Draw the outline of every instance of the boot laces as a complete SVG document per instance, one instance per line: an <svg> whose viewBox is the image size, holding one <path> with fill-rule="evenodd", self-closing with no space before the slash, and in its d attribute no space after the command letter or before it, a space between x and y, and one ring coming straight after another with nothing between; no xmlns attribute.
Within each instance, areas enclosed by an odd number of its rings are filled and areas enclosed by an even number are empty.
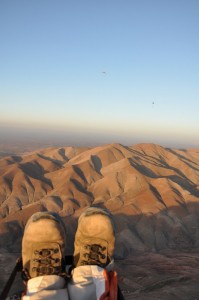
<svg viewBox="0 0 199 300"><path fill-rule="evenodd" d="M61 259L55 255L59 253L59 249L58 248L54 248L50 249L45 248L43 249L36 250L34 251L33 266L32 271L37 273L37 276L44 275L59 274L61 271ZM54 255L55 257L52 256Z"/></svg>
<svg viewBox="0 0 199 300"><path fill-rule="evenodd" d="M81 265L95 265L104 266L106 263L107 258L106 253L106 247L104 247L98 244L88 244L84 246L85 253L83 253L84 260L81 260Z"/></svg>

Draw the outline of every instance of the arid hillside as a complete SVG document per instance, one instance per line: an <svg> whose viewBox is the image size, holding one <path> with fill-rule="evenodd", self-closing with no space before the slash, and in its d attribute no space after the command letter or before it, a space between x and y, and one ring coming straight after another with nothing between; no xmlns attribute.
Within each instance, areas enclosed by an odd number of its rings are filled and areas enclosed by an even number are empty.
<svg viewBox="0 0 199 300"><path fill-rule="evenodd" d="M129 147L118 144L113 144L92 148L78 148L72 147L48 148L23 155L4 157L0 160L0 232L1 236L0 245L3 253L12 252L20 252L22 234L26 222L29 216L35 211L46 210L58 212L63 218L66 224L68 235L68 254L73 252L73 242L78 216L85 208L92 205L106 207L113 213L116 227L116 245L115 258L121 260L132 262L132 256L152 253L152 266L161 257L154 257L156 252L158 256L165 251L196 251L199 247L199 149L180 150L167 148L152 144L140 144ZM133 288L129 282L130 274L126 280L121 279L124 286L132 292L144 289L141 282ZM118 270L123 269L122 262L118 263Z"/></svg>
<svg viewBox="0 0 199 300"><path fill-rule="evenodd" d="M120 247L119 256L123 256L132 251L159 250L167 248L183 248L199 246L199 226L198 222L199 208L199 150L175 150L151 144L140 144L130 147L126 147L119 144L113 144L94 148L49 148L21 156L4 157L0 161L0 213L3 231L9 226L10 221L18 221L18 226L25 222L27 217L35 211L40 210L56 211L64 218L71 216L75 217L85 208L91 205L96 205L106 207L111 210L115 217L119 243L125 244L125 247Z"/></svg>

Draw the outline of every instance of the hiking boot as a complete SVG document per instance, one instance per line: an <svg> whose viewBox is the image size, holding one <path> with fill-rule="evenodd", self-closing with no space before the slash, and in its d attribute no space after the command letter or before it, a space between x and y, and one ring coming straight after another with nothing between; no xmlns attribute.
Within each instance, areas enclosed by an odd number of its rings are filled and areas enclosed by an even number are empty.
<svg viewBox="0 0 199 300"><path fill-rule="evenodd" d="M65 244L65 228L63 223L61 219L58 214L54 213L46 212L39 212L32 215L28 221L26 225L22 242L23 278L25 280L39 276L46 275L60 275L64 270Z"/></svg>
<svg viewBox="0 0 199 300"><path fill-rule="evenodd" d="M115 240L114 226L111 214L106 210L94 207L90 207L81 215L78 222L78 226L75 237L74 250L74 266L93 265L97 265L104 268L111 262L114 250Z"/></svg>

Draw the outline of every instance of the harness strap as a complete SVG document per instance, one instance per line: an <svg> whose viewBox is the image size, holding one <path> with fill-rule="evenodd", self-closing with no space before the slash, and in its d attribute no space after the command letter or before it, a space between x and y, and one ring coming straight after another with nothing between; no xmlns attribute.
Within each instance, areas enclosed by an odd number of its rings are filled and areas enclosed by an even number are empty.
<svg viewBox="0 0 199 300"><path fill-rule="evenodd" d="M1 300L5 300L9 292L14 280L16 276L17 272L21 272L22 270L22 258L18 258L16 261L15 267L14 268L7 282L4 287L3 291L1 292L0 297Z"/></svg>

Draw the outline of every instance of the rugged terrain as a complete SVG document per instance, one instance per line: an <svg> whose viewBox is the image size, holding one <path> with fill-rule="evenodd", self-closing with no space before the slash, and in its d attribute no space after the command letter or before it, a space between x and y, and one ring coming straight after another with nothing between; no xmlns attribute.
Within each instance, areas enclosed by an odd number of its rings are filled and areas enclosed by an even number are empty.
<svg viewBox="0 0 199 300"><path fill-rule="evenodd" d="M184 150L165 148L158 145L148 144L140 144L129 147L118 144L114 144L91 148L78 148L72 147L48 148L23 155L14 155L0 158L0 231L1 237L0 242L2 267L10 261L10 265L5 268L6 272L1 279L2 284L10 271L12 260L20 251L22 234L27 219L33 212L43 210L57 211L62 217L66 224L68 236L68 253L72 253L74 235L78 216L88 206L94 205L108 208L113 213L116 227L116 246L115 257L121 285L127 299L199 299L199 289L198 285L199 273L199 258L198 254L199 242L199 149L192 149Z"/></svg>

